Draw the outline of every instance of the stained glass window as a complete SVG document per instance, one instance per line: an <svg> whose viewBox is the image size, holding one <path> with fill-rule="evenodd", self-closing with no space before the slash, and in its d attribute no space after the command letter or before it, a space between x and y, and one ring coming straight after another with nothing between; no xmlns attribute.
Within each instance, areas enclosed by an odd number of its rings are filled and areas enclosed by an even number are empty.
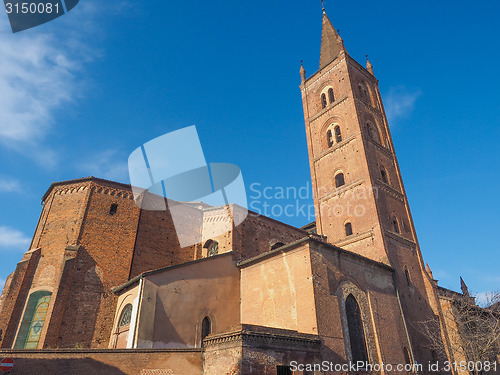
<svg viewBox="0 0 500 375"><path fill-rule="evenodd" d="M14 347L16 349L37 349L39 343L49 307L51 297L51 293L47 291L38 291L31 294L28 300L17 338Z"/></svg>
<svg viewBox="0 0 500 375"><path fill-rule="evenodd" d="M127 304L122 311L119 322L119 327L123 327L130 324L132 315L132 306L131 304Z"/></svg>

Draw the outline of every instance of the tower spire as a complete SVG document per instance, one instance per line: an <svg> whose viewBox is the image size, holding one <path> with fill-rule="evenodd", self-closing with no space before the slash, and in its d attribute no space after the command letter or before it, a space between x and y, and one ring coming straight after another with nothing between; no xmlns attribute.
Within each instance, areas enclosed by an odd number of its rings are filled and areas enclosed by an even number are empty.
<svg viewBox="0 0 500 375"><path fill-rule="evenodd" d="M323 7L322 35L321 44L320 65L320 69L324 68L327 65L345 51L342 39L337 32L333 26ZM323 0L321 5L324 5Z"/></svg>
<svg viewBox="0 0 500 375"><path fill-rule="evenodd" d="M469 297L469 292L468 288L466 284L462 278L461 276L460 279L462 293L465 297Z"/></svg>
<svg viewBox="0 0 500 375"><path fill-rule="evenodd" d="M366 59L367 61L366 65L366 69L374 76L373 66L370 61L368 57L368 55L366 55Z"/></svg>

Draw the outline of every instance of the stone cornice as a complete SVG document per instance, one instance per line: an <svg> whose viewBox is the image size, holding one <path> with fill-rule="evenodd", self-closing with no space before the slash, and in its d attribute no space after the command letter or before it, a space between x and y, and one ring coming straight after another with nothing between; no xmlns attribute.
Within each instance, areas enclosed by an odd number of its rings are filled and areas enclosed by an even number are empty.
<svg viewBox="0 0 500 375"><path fill-rule="evenodd" d="M337 150L347 145L352 141L356 139L356 135L353 135L338 143L321 152L318 156L314 158L314 162L316 162L323 158L325 156L336 151Z"/></svg>
<svg viewBox="0 0 500 375"><path fill-rule="evenodd" d="M131 194L131 187L130 185L94 177L91 176L83 178L65 181L56 182L52 183L47 191L42 198L42 202L45 202L46 200L52 192L55 192L63 194L70 193L77 191L81 191L90 187L99 187L103 188L103 191L113 192L120 192L128 194Z"/></svg>
<svg viewBox="0 0 500 375"><path fill-rule="evenodd" d="M409 247L413 250L416 248L416 243L404 237L399 234L395 233L391 231L386 230L384 231L386 236L403 244Z"/></svg>
<svg viewBox="0 0 500 375"><path fill-rule="evenodd" d="M405 201L405 196L400 192L389 185L377 179L376 181L375 179L376 185L381 190L385 192L392 197L404 203Z"/></svg>
<svg viewBox="0 0 500 375"><path fill-rule="evenodd" d="M306 80L305 85L302 85L302 90L306 89L307 90L312 86L316 84L321 79L323 75L327 74L337 67L341 62L345 60L345 55L341 55L335 59L322 69L319 70Z"/></svg>
<svg viewBox="0 0 500 375"><path fill-rule="evenodd" d="M351 190L358 186L363 184L364 183L364 179L359 179L349 184L344 185L339 188L335 188L332 192L326 194L318 198L318 201L322 202L333 197L342 195L343 194L349 190Z"/></svg>
<svg viewBox="0 0 500 375"><path fill-rule="evenodd" d="M230 344L235 345L258 347L267 348L271 347L282 348L284 347L303 350L319 350L321 343L319 336L306 334L301 334L297 332L281 332L277 333L267 332L258 332L246 328L240 330L217 335L209 336L204 340L204 344L205 348ZM270 327L260 327L269 331L280 330Z"/></svg>
<svg viewBox="0 0 500 375"><path fill-rule="evenodd" d="M380 150L388 157L392 159L393 159L393 154L390 150L379 143L368 137L367 136L368 141L374 145Z"/></svg>
<svg viewBox="0 0 500 375"><path fill-rule="evenodd" d="M334 243L334 245L340 247L348 245L365 239L373 237L373 230L369 230L367 231L351 235L340 241Z"/></svg>
<svg viewBox="0 0 500 375"><path fill-rule="evenodd" d="M312 116L307 120L310 122L312 122L326 113L332 109L339 105L345 101L350 97L348 96L344 96L330 104L324 108L319 112Z"/></svg>

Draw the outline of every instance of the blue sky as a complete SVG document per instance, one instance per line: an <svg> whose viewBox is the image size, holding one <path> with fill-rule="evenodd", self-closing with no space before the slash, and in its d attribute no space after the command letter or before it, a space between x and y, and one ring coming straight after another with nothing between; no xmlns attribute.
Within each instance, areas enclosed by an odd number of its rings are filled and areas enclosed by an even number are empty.
<svg viewBox="0 0 500 375"><path fill-rule="evenodd" d="M208 162L230 162L240 166L247 186L300 187L308 185L310 178L300 92L299 66L302 59L309 76L318 69L321 31L321 1L253 2L160 1L150 0L146 2L82 0L70 13L52 22L18 34L11 34L6 15L0 17L0 254L2 258L1 285L28 248L41 209L40 199L51 182L92 175L128 183L127 157L136 147L162 134L196 124ZM458 289L461 274L473 292L499 289L500 279L497 234L500 223L498 208L500 119L498 66L500 57L498 45L500 3L492 1L416 2L384 1L359 3L326 1L327 11L335 27L339 29L349 53L363 65L368 53L380 85L424 257L443 286ZM308 223L306 216L276 218L297 226Z"/></svg>

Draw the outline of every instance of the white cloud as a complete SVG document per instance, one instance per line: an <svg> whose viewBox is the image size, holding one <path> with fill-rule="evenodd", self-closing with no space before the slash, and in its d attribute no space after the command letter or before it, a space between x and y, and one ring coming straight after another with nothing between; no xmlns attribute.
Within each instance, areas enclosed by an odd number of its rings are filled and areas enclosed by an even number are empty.
<svg viewBox="0 0 500 375"><path fill-rule="evenodd" d="M406 117L414 110L416 102L418 98L422 93L420 90L409 90L403 86L397 86L395 87L390 87L389 92L385 95L384 102L385 108L389 124L393 125L397 119Z"/></svg>
<svg viewBox="0 0 500 375"><path fill-rule="evenodd" d="M26 247L29 246L31 239L27 237L24 233L15 229L5 226L0 226L0 248L6 248L18 250L27 250Z"/></svg>
<svg viewBox="0 0 500 375"><path fill-rule="evenodd" d="M128 160L126 156L120 154L119 150L112 149L98 153L94 153L89 158L79 163L78 168L83 173L88 175L127 183L129 182L128 167Z"/></svg>
<svg viewBox="0 0 500 375"><path fill-rule="evenodd" d="M47 136L57 130L55 123L58 111L81 96L85 80L78 77L78 73L82 71L83 63L93 60L101 52L88 42L93 33L94 19L98 12L93 1L85 1L68 14L41 27L13 34L8 23L8 19L4 14L0 19L0 93L0 144L21 153L42 165L53 166L57 163L57 151L48 145Z"/></svg>
<svg viewBox="0 0 500 375"><path fill-rule="evenodd" d="M18 192L22 190L21 183L18 181L14 179L7 177L0 176L0 192Z"/></svg>
<svg viewBox="0 0 500 375"><path fill-rule="evenodd" d="M6 280L5 280L1 278L0 279L0 291L2 291L4 287L5 283Z"/></svg>
<svg viewBox="0 0 500 375"><path fill-rule="evenodd" d="M73 72L77 66L63 49L57 47L57 40L49 34L30 34L25 35L21 34L5 36L0 39L0 90L2 97L0 104L0 139L5 143L11 144L28 143L33 144L43 139L52 124L54 112L61 104L70 100L73 95Z"/></svg>

